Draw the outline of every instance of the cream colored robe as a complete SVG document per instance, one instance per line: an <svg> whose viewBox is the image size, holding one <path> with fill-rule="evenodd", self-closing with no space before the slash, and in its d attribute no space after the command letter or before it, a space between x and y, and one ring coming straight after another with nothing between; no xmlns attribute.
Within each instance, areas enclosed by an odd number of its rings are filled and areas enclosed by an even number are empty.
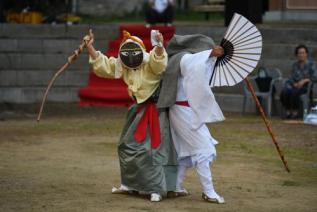
<svg viewBox="0 0 317 212"><path fill-rule="evenodd" d="M89 63L91 64L95 74L100 77L109 78L123 78L124 82L127 84L129 93L130 95L135 97L138 104L145 101L152 95L159 85L162 73L164 72L167 65L168 58L165 51L160 57L155 54L155 47L147 56L145 53L145 59L141 65L141 66L135 69L129 69L123 66L119 58L110 57L110 58L104 55L99 51L97 53L98 55L96 59L89 58Z"/></svg>

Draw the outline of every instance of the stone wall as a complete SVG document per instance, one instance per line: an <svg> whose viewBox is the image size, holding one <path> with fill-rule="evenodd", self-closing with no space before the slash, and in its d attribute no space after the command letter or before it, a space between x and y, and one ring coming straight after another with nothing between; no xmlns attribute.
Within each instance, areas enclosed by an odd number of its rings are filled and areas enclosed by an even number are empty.
<svg viewBox="0 0 317 212"><path fill-rule="evenodd" d="M115 24L99 25L76 25L72 26L58 25L28 25L0 24L0 104L17 104L40 103L45 89L49 81L57 70L64 64L74 49L78 47L83 35L92 27L95 34L96 48L106 52L108 45L108 41L117 38L119 31L119 25ZM292 64L295 60L293 51L296 45L300 43L306 44L309 48L312 59L317 60L317 30L312 28L290 27L281 27L263 26L259 28L263 35L264 44L262 57L259 65L267 67L278 67L282 72L284 77L289 76ZM88 56L85 51L55 83L48 96L48 102L79 102L78 94L79 88L87 85L89 67L88 62ZM214 91L222 108L227 111L241 111L243 96L243 82L235 86L231 87L216 88ZM213 37L218 44L225 31L225 27L205 26L185 26L183 25L176 28L176 34L189 34L200 33ZM248 105L248 111L254 111L254 105Z"/></svg>
<svg viewBox="0 0 317 212"><path fill-rule="evenodd" d="M96 38L95 44L97 49L103 50L107 50L108 41L117 37L118 29L117 25L94 26L82 25L72 26L68 27L64 25L16 25L2 24L0 27L0 103L33 103L40 102L44 91L49 81L60 67L66 63L67 59L79 45L83 35L88 32L89 27L93 28ZM79 88L87 85L89 67L88 62L88 56L85 51L67 70L67 71L58 78L48 96L48 101L57 102L78 102L78 92Z"/></svg>
<svg viewBox="0 0 317 212"><path fill-rule="evenodd" d="M122 16L127 13L137 12L141 10L143 6L144 0L115 0L117 1L111 0L79 0L79 13L84 14L99 16L104 16L102 15L110 16L114 15L118 16Z"/></svg>

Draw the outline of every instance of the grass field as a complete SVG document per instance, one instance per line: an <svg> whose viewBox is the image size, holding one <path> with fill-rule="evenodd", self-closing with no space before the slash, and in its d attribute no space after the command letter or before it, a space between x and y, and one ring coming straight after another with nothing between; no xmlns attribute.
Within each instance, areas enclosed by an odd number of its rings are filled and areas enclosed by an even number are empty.
<svg viewBox="0 0 317 212"><path fill-rule="evenodd" d="M111 194L111 188L120 184L119 164L116 150L116 146L124 120L126 109L101 108L95 109L72 108L54 113L46 110L40 123L36 123L35 116L25 115L8 118L0 122L0 211L154 211L300 211L317 211L317 127L297 124L288 124L277 118L272 120L273 129L289 164L292 173L286 172L260 117L253 115L242 116L234 113L226 114L227 119L223 122L209 125L213 135L220 143L217 147L218 157L213 167L214 182L216 189L225 199L227 203L223 205L209 204L201 200L201 189L198 178L193 170L187 172L185 187L190 191L191 195L173 199L166 199L159 203L152 203L144 196L115 195Z"/></svg>

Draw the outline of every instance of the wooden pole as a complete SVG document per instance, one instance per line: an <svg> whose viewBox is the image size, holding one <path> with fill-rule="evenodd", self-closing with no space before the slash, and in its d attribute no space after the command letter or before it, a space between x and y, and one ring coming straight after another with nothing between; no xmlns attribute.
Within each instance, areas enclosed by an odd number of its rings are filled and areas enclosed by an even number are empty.
<svg viewBox="0 0 317 212"><path fill-rule="evenodd" d="M89 42L91 38L89 37L90 38L85 37L80 45L74 52L72 55L68 57L67 62L58 70L50 81L45 91L42 101L40 109L38 114L37 121L39 122L41 117L46 99L49 91L55 81L59 75L61 75L68 67L70 65L74 62L81 53L86 46L88 42Z"/></svg>
<svg viewBox="0 0 317 212"><path fill-rule="evenodd" d="M275 135L274 135L270 124L268 120L258 99L256 95L253 87L248 78L245 78L245 81L253 97L260 112L263 120L271 137L273 142L280 157L282 161L287 172L290 172L290 170L288 167L287 161L285 160L284 155L279 146L275 138Z"/></svg>

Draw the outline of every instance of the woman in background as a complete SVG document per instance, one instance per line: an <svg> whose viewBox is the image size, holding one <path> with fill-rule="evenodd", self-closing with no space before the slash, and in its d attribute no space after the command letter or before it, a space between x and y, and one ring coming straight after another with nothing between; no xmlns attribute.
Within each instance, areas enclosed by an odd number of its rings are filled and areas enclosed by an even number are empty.
<svg viewBox="0 0 317 212"><path fill-rule="evenodd" d="M295 50L295 54L297 61L293 64L292 69L292 73L290 77L286 82L281 94L281 102L286 111L286 118L298 118L299 114L298 110L300 105L300 95L310 92L307 89L309 82L317 82L317 74L315 65L312 61L308 59L308 48L304 45L298 45Z"/></svg>

